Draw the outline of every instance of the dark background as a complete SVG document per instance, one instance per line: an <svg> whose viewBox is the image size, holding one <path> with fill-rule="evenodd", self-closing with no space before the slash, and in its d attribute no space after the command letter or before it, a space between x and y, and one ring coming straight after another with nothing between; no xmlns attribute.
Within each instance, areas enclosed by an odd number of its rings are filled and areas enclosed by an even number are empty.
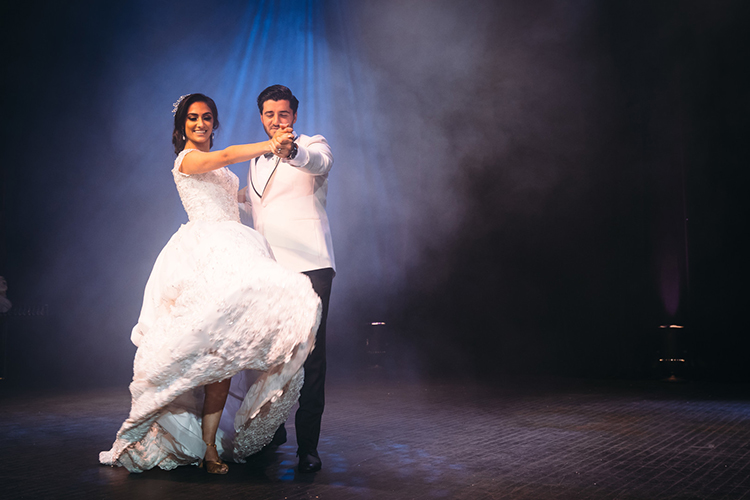
<svg viewBox="0 0 750 500"><path fill-rule="evenodd" d="M171 177L171 103L182 94L201 91L215 98L224 119L216 147L263 138L252 103L259 90L272 83L287 83L301 99L299 131L325 134L337 160L330 180L329 207L337 259L329 329L330 369L341 374L373 364L364 343L376 333L368 323L381 320L387 355L376 360L384 369L416 376L498 377L510 373L603 377L664 377L664 325L681 324L676 352L689 362L685 374L694 379L750 379L745 319L748 237L747 165L749 8L744 1L491 2L287 0L278 2L113 2L6 2L2 3L3 137L1 275L7 279L13 310L3 318L6 380L20 384L102 385L128 383L135 349L129 342L150 268L162 246L185 219ZM235 70L249 68L243 80Z"/></svg>

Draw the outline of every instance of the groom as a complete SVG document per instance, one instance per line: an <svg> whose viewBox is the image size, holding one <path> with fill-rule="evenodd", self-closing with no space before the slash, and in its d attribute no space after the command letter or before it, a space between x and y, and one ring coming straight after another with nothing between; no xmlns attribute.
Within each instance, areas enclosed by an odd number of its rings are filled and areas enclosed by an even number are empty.
<svg viewBox="0 0 750 500"><path fill-rule="evenodd" d="M254 228L268 240L277 261L284 267L307 275L322 302L322 315L314 349L304 364L305 376L295 420L300 472L316 472L322 467L317 449L324 406L324 386L326 371L326 325L331 287L335 269L331 235L326 209L328 174L333 164L331 149L323 135L297 135L292 128L297 119L298 100L286 86L274 85L262 91L257 101L264 130L271 139L278 130L289 130L279 139L279 146L274 155L268 154L251 161L248 174L248 186L240 192L240 202L245 202L245 209L251 211ZM279 445L286 442L286 430L282 424L271 444Z"/></svg>

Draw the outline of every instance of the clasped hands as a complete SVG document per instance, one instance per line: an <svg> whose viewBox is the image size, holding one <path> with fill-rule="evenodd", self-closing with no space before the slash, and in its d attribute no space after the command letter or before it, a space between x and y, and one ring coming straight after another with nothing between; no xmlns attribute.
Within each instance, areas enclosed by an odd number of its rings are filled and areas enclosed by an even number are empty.
<svg viewBox="0 0 750 500"><path fill-rule="evenodd" d="M281 158L287 158L290 156L294 139L294 132L292 127L281 125L269 142L270 142L273 154Z"/></svg>

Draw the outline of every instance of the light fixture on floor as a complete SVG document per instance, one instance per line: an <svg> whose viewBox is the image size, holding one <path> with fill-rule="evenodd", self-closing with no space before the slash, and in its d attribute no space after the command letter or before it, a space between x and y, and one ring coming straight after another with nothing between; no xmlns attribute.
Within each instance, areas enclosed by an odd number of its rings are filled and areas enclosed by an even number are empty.
<svg viewBox="0 0 750 500"><path fill-rule="evenodd" d="M668 325L660 325L659 328L663 333L663 346L660 357L658 358L660 373L666 376L665 381L674 382L679 382L684 380L687 370L687 363L685 346L685 327L681 325L670 324Z"/></svg>
<svg viewBox="0 0 750 500"><path fill-rule="evenodd" d="M378 368L383 367L388 345L386 325L385 321L376 321L368 324L368 333L365 340L365 344L367 356L368 366Z"/></svg>

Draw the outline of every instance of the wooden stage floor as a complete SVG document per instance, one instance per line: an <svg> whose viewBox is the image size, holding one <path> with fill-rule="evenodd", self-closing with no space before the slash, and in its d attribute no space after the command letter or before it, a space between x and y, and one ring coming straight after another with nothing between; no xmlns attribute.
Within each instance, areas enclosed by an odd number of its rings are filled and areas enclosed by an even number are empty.
<svg viewBox="0 0 750 500"><path fill-rule="evenodd" d="M474 382L433 382L394 378L371 372L357 376L330 380L320 450L324 468L317 474L297 474L292 418L288 423L290 441L275 451L251 458L247 464L231 464L227 476L209 476L196 467L182 467L172 471L153 470L138 474L97 464L98 452L108 448L130 405L127 387L54 393L0 388L0 498L117 498L375 499L750 499L750 396L747 385L728 384L603 381L543 378L537 379L510 378L489 384Z"/></svg>

